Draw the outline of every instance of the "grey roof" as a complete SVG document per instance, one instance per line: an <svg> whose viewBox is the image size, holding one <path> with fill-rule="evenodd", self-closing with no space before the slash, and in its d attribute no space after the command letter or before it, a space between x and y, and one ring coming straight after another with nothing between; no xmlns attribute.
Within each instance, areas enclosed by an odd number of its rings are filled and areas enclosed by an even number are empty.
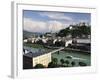
<svg viewBox="0 0 100 80"><path fill-rule="evenodd" d="M24 46L24 48L22 49L27 50L30 52L26 54L22 54L25 56L30 57L36 57L41 55L46 54L51 51L49 50L42 49L38 48L40 49L28 47Z"/></svg>

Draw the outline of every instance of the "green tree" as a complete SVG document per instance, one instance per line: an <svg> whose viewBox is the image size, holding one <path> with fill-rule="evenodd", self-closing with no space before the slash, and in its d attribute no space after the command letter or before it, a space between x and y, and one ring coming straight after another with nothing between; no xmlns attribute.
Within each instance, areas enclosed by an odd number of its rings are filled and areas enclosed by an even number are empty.
<svg viewBox="0 0 100 80"><path fill-rule="evenodd" d="M40 38L44 37L42 36L44 35L40 35Z"/></svg>
<svg viewBox="0 0 100 80"><path fill-rule="evenodd" d="M58 59L56 58L52 58L52 62L57 65L58 61Z"/></svg>
<svg viewBox="0 0 100 80"><path fill-rule="evenodd" d="M55 65L54 62L50 62L48 65L48 68L53 68L57 67L56 63Z"/></svg>
<svg viewBox="0 0 100 80"><path fill-rule="evenodd" d="M45 66L41 64L37 64L34 68L45 68Z"/></svg>
<svg viewBox="0 0 100 80"><path fill-rule="evenodd" d="M64 59L60 59L61 64L63 65L65 63Z"/></svg>
<svg viewBox="0 0 100 80"><path fill-rule="evenodd" d="M62 29L58 32L57 36L65 37L65 36L69 35L70 31L70 29L68 28L64 29Z"/></svg>
<svg viewBox="0 0 100 80"><path fill-rule="evenodd" d="M70 62L67 60L65 60L65 62L67 65L68 66Z"/></svg>
<svg viewBox="0 0 100 80"><path fill-rule="evenodd" d="M83 62L79 62L79 66L87 66L87 64Z"/></svg>
<svg viewBox="0 0 100 80"><path fill-rule="evenodd" d="M72 56L66 56L67 59L72 59Z"/></svg>
<svg viewBox="0 0 100 80"><path fill-rule="evenodd" d="M73 61L71 63L72 66L75 66L76 63Z"/></svg>

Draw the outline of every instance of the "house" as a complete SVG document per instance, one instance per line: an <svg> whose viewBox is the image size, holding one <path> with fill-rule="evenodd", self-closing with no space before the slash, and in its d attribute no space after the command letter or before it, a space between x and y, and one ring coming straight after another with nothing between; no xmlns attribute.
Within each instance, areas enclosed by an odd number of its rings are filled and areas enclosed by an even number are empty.
<svg viewBox="0 0 100 80"><path fill-rule="evenodd" d="M70 44L72 44L72 40L66 40L65 43L65 47L66 47Z"/></svg>
<svg viewBox="0 0 100 80"><path fill-rule="evenodd" d="M29 41L26 39L24 39L23 42L26 43Z"/></svg>

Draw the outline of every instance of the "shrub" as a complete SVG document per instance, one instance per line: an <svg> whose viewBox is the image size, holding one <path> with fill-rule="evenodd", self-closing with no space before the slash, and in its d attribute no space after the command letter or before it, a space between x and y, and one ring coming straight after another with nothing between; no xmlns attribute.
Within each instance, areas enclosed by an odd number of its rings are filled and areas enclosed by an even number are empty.
<svg viewBox="0 0 100 80"><path fill-rule="evenodd" d="M36 64L34 68L45 68L45 66L41 64L37 64L37 66Z"/></svg>
<svg viewBox="0 0 100 80"><path fill-rule="evenodd" d="M65 60L65 62L67 65L67 67L70 62L67 60Z"/></svg>
<svg viewBox="0 0 100 80"><path fill-rule="evenodd" d="M65 58L72 59L72 56L65 56L67 57Z"/></svg>
<svg viewBox="0 0 100 80"><path fill-rule="evenodd" d="M72 66L75 66L76 63L73 61L71 63Z"/></svg>
<svg viewBox="0 0 100 80"><path fill-rule="evenodd" d="M61 59L60 61L62 65L65 63L64 59Z"/></svg>
<svg viewBox="0 0 100 80"><path fill-rule="evenodd" d="M53 68L57 67L56 63L55 65L54 62L50 62L48 65L48 68Z"/></svg>
<svg viewBox="0 0 100 80"><path fill-rule="evenodd" d="M87 64L83 62L79 62L79 65L82 66L87 66Z"/></svg>

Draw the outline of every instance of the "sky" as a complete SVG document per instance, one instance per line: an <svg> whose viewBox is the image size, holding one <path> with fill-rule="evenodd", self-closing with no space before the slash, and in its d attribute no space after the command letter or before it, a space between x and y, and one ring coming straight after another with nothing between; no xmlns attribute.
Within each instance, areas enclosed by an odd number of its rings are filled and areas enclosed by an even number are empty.
<svg viewBox="0 0 100 80"><path fill-rule="evenodd" d="M89 13L82 13L68 12L56 12L52 11L54 12L50 11L37 11L27 10L23 10L23 18L24 30L31 32L37 32L42 33L49 32L53 31L51 32L58 32L58 31L67 27L72 24L77 24L81 22L85 22L86 23L91 24L91 14Z"/></svg>

